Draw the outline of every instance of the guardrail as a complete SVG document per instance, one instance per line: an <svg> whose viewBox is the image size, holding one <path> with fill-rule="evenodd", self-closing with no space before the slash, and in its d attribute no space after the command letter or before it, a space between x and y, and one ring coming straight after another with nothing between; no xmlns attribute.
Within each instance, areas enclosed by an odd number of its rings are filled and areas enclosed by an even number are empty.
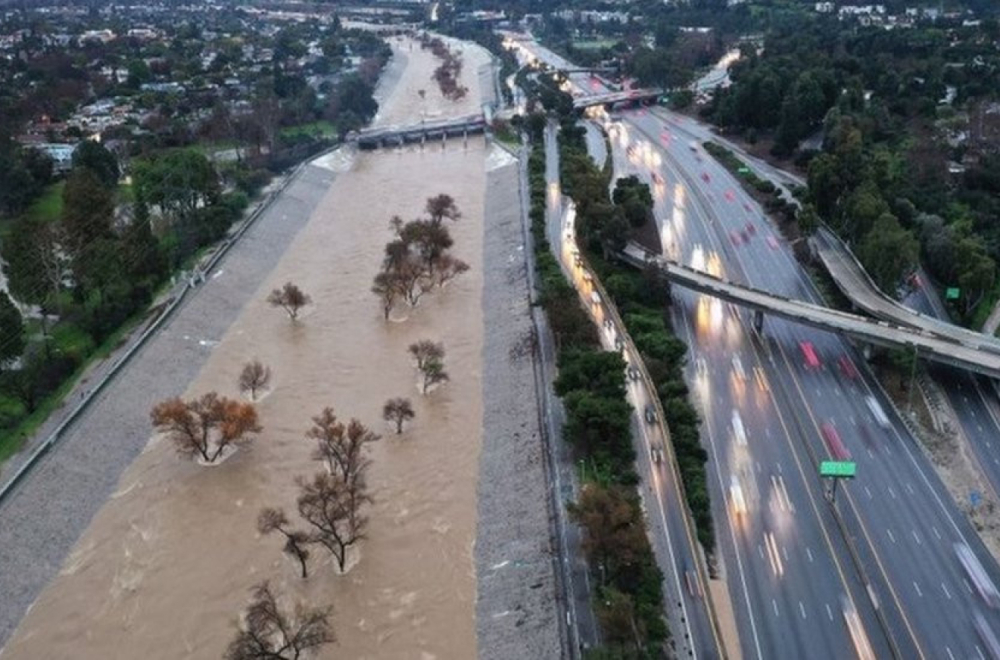
<svg viewBox="0 0 1000 660"><path fill-rule="evenodd" d="M238 229L220 243L219 248L202 269L197 269L198 277L191 277L181 284L179 291L172 300L148 326L138 338L84 396L81 400L57 426L31 453L26 460L0 488L0 504L14 492L17 487L45 454L56 445L64 433L83 413L100 393L184 301L188 294L199 286L199 278L202 282L205 273L211 271L257 219L263 214L312 160L335 150L342 145L337 145L321 152L296 167L275 190L271 191L243 221Z"/></svg>
<svg viewBox="0 0 1000 660"><path fill-rule="evenodd" d="M622 337L626 348L633 356L643 382L653 402L657 417L665 442L665 450L680 500L683 504L683 516L688 543L695 552L696 564L700 579L705 586L702 590L703 597L708 606L709 616L718 647L724 658L729 656L722 641L721 627L708 584L709 579L707 574L704 552L694 533L695 523L689 506L683 481L674 451L667 419L658 394L658 389L648 372L641 354L630 336L613 300L608 294L587 259L585 254L576 244L576 235L574 231L573 241L583 265L592 276L592 284L601 297L605 308L610 314L618 336Z"/></svg>

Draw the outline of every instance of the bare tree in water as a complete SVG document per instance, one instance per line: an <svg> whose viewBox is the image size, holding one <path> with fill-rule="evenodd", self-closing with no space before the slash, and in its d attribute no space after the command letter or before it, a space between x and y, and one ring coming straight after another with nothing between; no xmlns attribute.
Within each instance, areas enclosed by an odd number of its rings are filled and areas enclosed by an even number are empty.
<svg viewBox="0 0 1000 660"><path fill-rule="evenodd" d="M258 360L254 360L245 364L239 378L238 386L242 393L250 393L251 400L256 400L257 393L268 386L271 376L271 369Z"/></svg>
<svg viewBox="0 0 1000 660"><path fill-rule="evenodd" d="M298 286L288 281L281 289L273 289L266 301L273 306L283 308L288 314L291 320L296 320L300 309L311 302L310 296L301 291Z"/></svg>
<svg viewBox="0 0 1000 660"><path fill-rule="evenodd" d="M158 431L165 432L181 454L190 457L200 456L208 463L214 462L228 445L248 440L251 434L261 431L256 410L253 405L221 397L215 392L209 392L199 398L186 402L177 397L166 400L156 405L150 413L153 425Z"/></svg>
<svg viewBox="0 0 1000 660"><path fill-rule="evenodd" d="M308 534L303 531L289 529L289 522L283 510L275 508L263 508L259 514L257 524L258 531L263 535L268 535L276 531L283 535L286 541L283 551L298 561L301 568L301 574L303 579L308 577L307 561L310 555L308 547L311 540Z"/></svg>
<svg viewBox="0 0 1000 660"><path fill-rule="evenodd" d="M351 469L347 478L340 475L323 472L315 474L311 481L299 478L297 482L301 490L297 503L300 515L314 528L313 539L331 552L336 560L341 571L345 569L349 549L364 538L368 519L360 513L363 505L371 501L366 491L365 468Z"/></svg>
<svg viewBox="0 0 1000 660"><path fill-rule="evenodd" d="M297 605L291 615L281 610L277 597L267 581L253 586L251 602L244 614L242 626L225 652L224 660L299 660L312 654L322 646L336 641L330 621L333 608L313 608Z"/></svg>
<svg viewBox="0 0 1000 660"><path fill-rule="evenodd" d="M379 436L368 429L356 419L351 419L346 426L338 420L332 408L326 406L320 414L312 418L313 425L306 434L306 438L317 440L317 447L313 454L313 459L325 462L330 473L338 475L345 479L349 477L352 471L365 471L371 462L362 454L366 445L379 440Z"/></svg>
<svg viewBox="0 0 1000 660"><path fill-rule="evenodd" d="M426 210L433 224L439 224L445 219L449 219L455 221L462 217L462 215L457 206L454 199L450 195L442 193L427 199Z"/></svg>
<svg viewBox="0 0 1000 660"><path fill-rule="evenodd" d="M397 434L401 434L404 422L415 418L415 412L409 399L397 397L387 400L383 407L383 419L395 423Z"/></svg>

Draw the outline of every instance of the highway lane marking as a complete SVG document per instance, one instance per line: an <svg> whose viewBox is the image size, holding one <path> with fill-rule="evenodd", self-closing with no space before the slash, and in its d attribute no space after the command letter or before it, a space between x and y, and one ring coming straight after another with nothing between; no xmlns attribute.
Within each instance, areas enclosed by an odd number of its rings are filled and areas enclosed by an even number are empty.
<svg viewBox="0 0 1000 660"><path fill-rule="evenodd" d="M978 644L974 646L978 655L981 660L987 660L984 655Z"/></svg>
<svg viewBox="0 0 1000 660"><path fill-rule="evenodd" d="M937 540L942 540L942 537L936 526L932 526L932 530L937 538L939 539Z"/></svg>
<svg viewBox="0 0 1000 660"><path fill-rule="evenodd" d="M873 499L873 496L870 490L866 484L864 487L864 489L865 491L869 498L869 499Z"/></svg>
<svg viewBox="0 0 1000 660"><path fill-rule="evenodd" d="M941 585L942 589L944 592L947 598L951 601L952 597L944 582L942 582Z"/></svg>
<svg viewBox="0 0 1000 660"><path fill-rule="evenodd" d="M869 453L870 458L874 459L875 457L875 455L871 449L867 449L868 455Z"/></svg>
<svg viewBox="0 0 1000 660"><path fill-rule="evenodd" d="M918 545L922 545L922 542L916 530L912 528L911 532L914 538Z"/></svg>
<svg viewBox="0 0 1000 660"><path fill-rule="evenodd" d="M923 595L916 581L912 581L918 596L922 597Z"/></svg>
<svg viewBox="0 0 1000 660"><path fill-rule="evenodd" d="M955 658L952 652L949 647L946 646L945 649L947 653L950 660L955 660Z"/></svg>
<svg viewBox="0 0 1000 660"><path fill-rule="evenodd" d="M829 604L827 603L826 602L825 606L828 617L831 622L834 620L833 614Z"/></svg>
<svg viewBox="0 0 1000 660"><path fill-rule="evenodd" d="M894 536L889 528L887 528L886 531L888 535L888 536L893 543L896 543L896 540Z"/></svg>
<svg viewBox="0 0 1000 660"><path fill-rule="evenodd" d="M966 578L962 577L962 581L964 585L970 594L970 595L973 594L973 590L970 585L966 579Z"/></svg>
<svg viewBox="0 0 1000 660"><path fill-rule="evenodd" d="M915 495L915 491L909 481L905 485L905 486L907 490L911 495Z"/></svg>
<svg viewBox="0 0 1000 660"><path fill-rule="evenodd" d="M887 486L888 491L891 496L894 499L898 499L894 490L891 486Z"/></svg>
<svg viewBox="0 0 1000 660"><path fill-rule="evenodd" d="M776 600L772 598L772 602L774 613L776 617L779 616L778 606L777 605Z"/></svg>
<svg viewBox="0 0 1000 660"><path fill-rule="evenodd" d="M764 555L763 548L761 544L758 544L758 549L760 556L762 560L765 558Z"/></svg>
<svg viewBox="0 0 1000 660"><path fill-rule="evenodd" d="M807 618L806 614L805 609L801 600L798 602L799 608L799 609L802 619L806 619Z"/></svg>
<svg viewBox="0 0 1000 660"><path fill-rule="evenodd" d="M807 547L806 550L807 555L810 562L812 563L814 560L813 556L809 547Z"/></svg>

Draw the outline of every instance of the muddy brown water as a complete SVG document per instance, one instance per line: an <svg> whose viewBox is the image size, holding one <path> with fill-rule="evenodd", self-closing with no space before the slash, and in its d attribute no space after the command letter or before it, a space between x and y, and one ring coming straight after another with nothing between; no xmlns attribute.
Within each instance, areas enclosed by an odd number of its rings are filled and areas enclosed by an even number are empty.
<svg viewBox="0 0 1000 660"><path fill-rule="evenodd" d="M477 464L482 432L482 244L486 149L481 138L469 142L358 155L350 171L340 174L315 213L255 297L220 342L185 397L213 390L235 397L237 375L245 362L256 357L273 368L272 391L258 402L263 431L255 442L217 467L202 467L178 457L168 443L155 438L121 478L118 491L97 515L56 578L36 601L2 654L4 658L221 658L254 583L268 578L291 603L333 604L337 642L320 653L320 658L474 658L476 651L474 617L475 579L472 551L475 536ZM316 547L309 580L303 583L293 562L282 554L280 538L258 536L254 523L261 506L281 506L296 523L294 479L322 469L310 456L313 446L303 435L323 406L332 406L344 421L354 416L384 436L372 448L370 527L352 569L339 576L328 553ZM452 253L470 264L470 271L387 324L370 287L390 235L387 220L396 213L406 219L419 215L427 197L440 191L454 195L464 217L449 227L456 241ZM424 337L444 342L450 383L423 397L405 347ZM296 324L264 302L268 291L288 281L294 281L315 300ZM381 404L392 396L408 396L414 403L417 418L400 437L381 418ZM415 47L404 75L429 75L435 64ZM386 116L402 117L399 105L413 100L395 93L387 103ZM475 65L467 61L466 83L475 95Z"/></svg>

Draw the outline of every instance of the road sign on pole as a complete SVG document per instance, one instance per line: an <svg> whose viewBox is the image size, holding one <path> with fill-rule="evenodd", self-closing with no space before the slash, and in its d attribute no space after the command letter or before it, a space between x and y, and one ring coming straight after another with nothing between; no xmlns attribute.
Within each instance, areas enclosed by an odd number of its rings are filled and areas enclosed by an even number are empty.
<svg viewBox="0 0 1000 660"><path fill-rule="evenodd" d="M956 287L950 287L946 289L945 296L946 300L955 300L959 299L960 295L960 289Z"/></svg>
<svg viewBox="0 0 1000 660"><path fill-rule="evenodd" d="M820 467L820 475L823 477L846 478L853 478L856 474L856 463L852 461L822 461Z"/></svg>

